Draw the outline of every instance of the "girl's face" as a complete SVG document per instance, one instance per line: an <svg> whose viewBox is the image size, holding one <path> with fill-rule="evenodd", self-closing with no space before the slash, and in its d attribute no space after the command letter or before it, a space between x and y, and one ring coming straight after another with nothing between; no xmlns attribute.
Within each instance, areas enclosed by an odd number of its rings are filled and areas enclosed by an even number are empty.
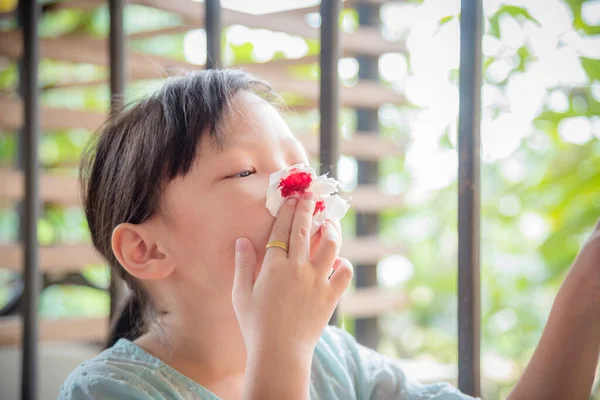
<svg viewBox="0 0 600 400"><path fill-rule="evenodd" d="M265 206L269 175L288 166L302 162L308 165L308 159L305 151L275 108L257 96L243 91L234 98L231 115L224 120L223 129L225 142L221 152L213 143L213 139L207 133L202 136L199 153L192 170L185 177L175 179L167 185L162 204L164 227L160 232L174 266L173 277L184 281L200 294L209 294L212 300L220 294L230 300L234 269L234 249L236 238L247 237L255 247L258 265L262 264L266 245L274 220Z"/></svg>

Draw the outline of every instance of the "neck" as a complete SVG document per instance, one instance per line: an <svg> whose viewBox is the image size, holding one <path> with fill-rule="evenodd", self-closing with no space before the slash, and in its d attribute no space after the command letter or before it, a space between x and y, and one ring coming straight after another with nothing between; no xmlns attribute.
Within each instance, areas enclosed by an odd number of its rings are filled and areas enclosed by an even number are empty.
<svg viewBox="0 0 600 400"><path fill-rule="evenodd" d="M246 349L239 325L231 306L227 307L207 307L208 310L202 310L191 305L188 311L179 306L176 312L168 312L161 317L159 329L153 329L136 341L138 345L188 377L205 386L213 382L237 375L243 375L246 367ZM200 315L202 311L210 313Z"/></svg>

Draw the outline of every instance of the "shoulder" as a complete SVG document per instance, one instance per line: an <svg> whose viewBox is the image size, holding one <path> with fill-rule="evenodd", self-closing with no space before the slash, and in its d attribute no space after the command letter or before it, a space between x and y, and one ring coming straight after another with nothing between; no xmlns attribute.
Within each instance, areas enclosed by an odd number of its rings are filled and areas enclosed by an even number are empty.
<svg viewBox="0 0 600 400"><path fill-rule="evenodd" d="M58 400L100 399L111 398L133 398L137 399L152 398L161 399L165 396L157 390L155 382L160 374L160 362L149 355L140 353L139 348L130 342L126 341L120 341L112 347L104 351L97 356L83 363L70 373L63 385Z"/></svg>

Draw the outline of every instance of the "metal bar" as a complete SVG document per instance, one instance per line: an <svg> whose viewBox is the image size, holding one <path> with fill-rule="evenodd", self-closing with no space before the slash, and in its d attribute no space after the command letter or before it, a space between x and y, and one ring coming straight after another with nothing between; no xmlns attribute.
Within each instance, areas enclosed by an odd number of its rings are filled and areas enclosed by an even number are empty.
<svg viewBox="0 0 600 400"><path fill-rule="evenodd" d="M116 113L123 107L124 93L126 82L126 36L124 30L124 22L123 18L124 10L124 0L109 0L109 14L110 20L109 43L110 73L111 105L111 113ZM125 286L121 279L115 274L111 272L111 278L109 287L110 299L110 320L112 321L119 309L121 303L125 297Z"/></svg>
<svg viewBox="0 0 600 400"><path fill-rule="evenodd" d="M380 339L380 335L377 317L363 318L355 320L355 335L358 342L370 348L376 348ZM357 213L356 222L356 232L358 237L376 235L379 231L379 215L375 213ZM378 114L377 110L358 108L356 112L357 118L357 131L371 132L369 133L377 136L379 129ZM379 7L372 4L356 3L356 8L359 19L359 25L363 27L376 27L380 24ZM378 81L379 77L378 70L378 58L366 55L357 57L359 65L359 81ZM376 185L378 181L379 169L377 161L359 161L357 181L358 185ZM355 268L356 288L365 288L377 286L377 270L374 265L357 264Z"/></svg>
<svg viewBox="0 0 600 400"><path fill-rule="evenodd" d="M23 338L21 398L29 400L37 398L38 386L38 310L40 283L38 268L38 254L37 225L39 214L39 181L38 158L39 114L38 79L39 51L38 22L39 8L36 0L22 0L19 5L20 21L23 31L23 65L21 79L22 90L24 101L24 124L22 153L25 176L25 189L22 232L25 251L24 256L24 283Z"/></svg>
<svg viewBox="0 0 600 400"><path fill-rule="evenodd" d="M480 129L482 62L482 0L462 0L460 23L460 62L458 150L459 169L458 186L458 244L459 248L458 263L458 307L459 371L458 382L460 390L473 396L480 396L480 200Z"/></svg>
<svg viewBox="0 0 600 400"><path fill-rule="evenodd" d="M341 5L341 0L322 0L320 7L321 20L320 35L321 46L319 55L320 71L320 95L319 99L320 121L320 174L328 172L331 177L337 178L337 166L339 158L339 128L338 124L339 106L339 89L338 62L340 55L340 43L339 20ZM330 321L331 325L337 325L338 320L337 312L334 312Z"/></svg>
<svg viewBox="0 0 600 400"><path fill-rule="evenodd" d="M126 46L126 36L124 32L124 23L123 19L124 7L124 0L109 0L109 6L110 24L109 41L110 63L110 78L111 100L111 110L115 111L121 108L123 104L123 100L126 78L125 58Z"/></svg>
<svg viewBox="0 0 600 400"><path fill-rule="evenodd" d="M205 27L207 42L207 52L206 69L213 69L218 68L222 65L221 54L221 11L220 0L205 0Z"/></svg>

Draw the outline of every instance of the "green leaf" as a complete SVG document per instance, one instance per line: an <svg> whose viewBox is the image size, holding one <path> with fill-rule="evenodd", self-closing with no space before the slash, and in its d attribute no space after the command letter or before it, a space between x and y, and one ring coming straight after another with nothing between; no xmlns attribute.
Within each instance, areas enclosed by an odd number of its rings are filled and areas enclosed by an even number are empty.
<svg viewBox="0 0 600 400"><path fill-rule="evenodd" d="M253 43L247 42L241 45L230 45L233 51L235 56L235 63L245 63L252 62L252 54L254 47Z"/></svg>
<svg viewBox="0 0 600 400"><path fill-rule="evenodd" d="M455 18L457 18L454 16L446 16L442 18L438 21L438 27L440 27L446 24L451 21Z"/></svg>
<svg viewBox="0 0 600 400"><path fill-rule="evenodd" d="M582 66L589 78L592 82L596 81L600 81L600 59L595 59L584 57L580 57L581 63Z"/></svg>
<svg viewBox="0 0 600 400"><path fill-rule="evenodd" d="M541 26L538 20L533 17L526 8L516 6L508 5L503 5L493 14L489 21L490 27L489 34L498 38L499 38L501 33L500 31L499 24L500 18L506 15L509 15L514 18L519 22L528 21L532 22L539 26Z"/></svg>
<svg viewBox="0 0 600 400"><path fill-rule="evenodd" d="M12 64L0 71L0 90L7 90L17 85L18 79L18 74L16 64Z"/></svg>
<svg viewBox="0 0 600 400"><path fill-rule="evenodd" d="M519 63L517 67L516 66L516 70L521 72L525 72L528 63L531 59L531 54L529 50L526 46L522 46L517 50L517 54L519 58Z"/></svg>
<svg viewBox="0 0 600 400"><path fill-rule="evenodd" d="M573 15L573 27L576 29L580 29L584 28L585 24L581 17L581 12L582 4L585 0L563 0L570 8Z"/></svg>

